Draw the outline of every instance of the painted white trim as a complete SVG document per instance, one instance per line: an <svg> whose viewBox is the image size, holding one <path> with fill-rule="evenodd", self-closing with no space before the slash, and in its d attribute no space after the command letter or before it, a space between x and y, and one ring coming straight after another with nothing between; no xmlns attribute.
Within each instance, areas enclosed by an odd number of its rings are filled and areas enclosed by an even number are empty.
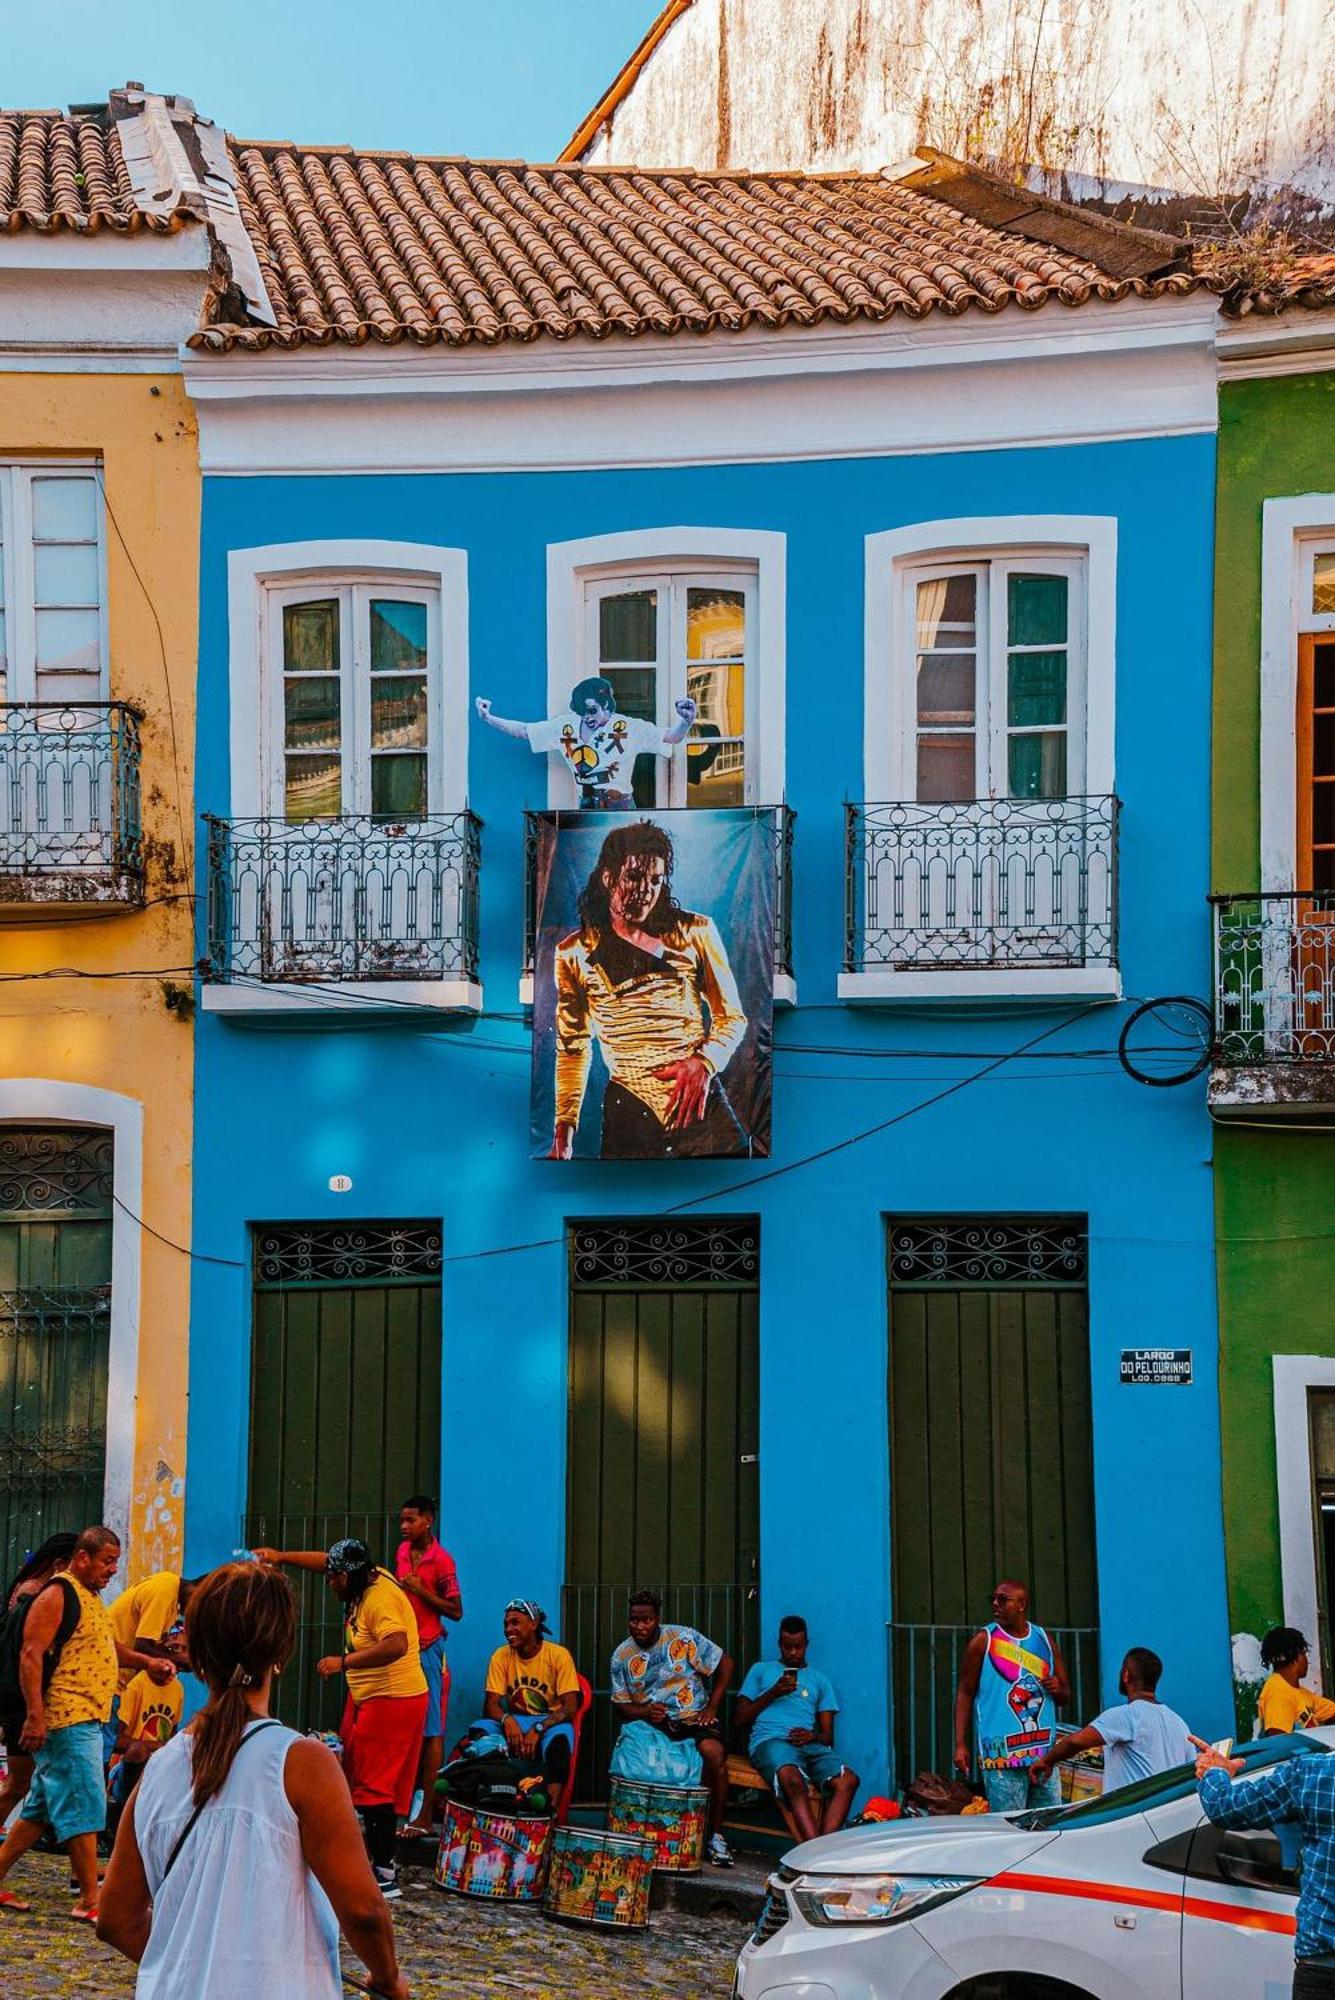
<svg viewBox="0 0 1335 2000"><path fill-rule="evenodd" d="M1298 308L1287 314L1238 322L1221 321L1218 343L1220 381L1276 377L1301 373L1319 373L1335 368L1335 311L1316 311Z"/></svg>
<svg viewBox="0 0 1335 2000"><path fill-rule="evenodd" d="M1272 1358L1281 1568L1284 1622L1315 1638L1318 1630L1319 1591L1317 1582L1308 1389L1335 1389L1335 1358L1276 1354ZM1314 1656L1313 1667L1320 1682L1320 1662Z"/></svg>
<svg viewBox="0 0 1335 2000"><path fill-rule="evenodd" d="M141 1305L141 1237L144 1106L138 1100L98 1087L41 1078L0 1079L0 1121L92 1125L110 1129L113 1135L112 1285L109 1346L103 1522L119 1535L125 1553L129 1549L137 1414L139 1329ZM124 1556L116 1577L124 1578Z"/></svg>
<svg viewBox="0 0 1335 2000"><path fill-rule="evenodd" d="M185 357L184 368L200 421L201 469L210 475L496 472L857 458L1214 433L1217 416L1213 305L1142 317L1126 302L1122 307L1016 316L1003 327L980 316L932 325L801 330L797 335L732 335L703 340L650 336L631 342L556 343L420 354L400 348L270 356Z"/></svg>
<svg viewBox="0 0 1335 2000"><path fill-rule="evenodd" d="M1121 973L1117 968L1035 968L1018 966L1013 969L896 972L886 969L839 973L837 983L837 998L852 1003L891 1004L899 1001L919 1004L924 1000L1007 1000L1043 1002L1070 997L1118 1000L1122 997Z"/></svg>
<svg viewBox="0 0 1335 2000"><path fill-rule="evenodd" d="M1114 516L1014 515L960 518L921 522L865 536L864 617L864 796L868 802L893 802L903 794L899 746L912 738L916 718L908 713L908 677L896 670L903 648L912 641L903 629L903 591L898 588L897 565L928 557L981 559L1022 554L1085 558L1085 773L1082 791L1091 796L1111 795L1115 789L1117 520Z"/></svg>
<svg viewBox="0 0 1335 2000"><path fill-rule="evenodd" d="M22 230L0 236L0 271L34 270L46 272L77 271L86 283L95 283L100 275L115 272L209 271L213 249L207 227L189 225L167 232L143 230L130 233L102 230L92 235L64 228L45 233L35 230Z"/></svg>
<svg viewBox="0 0 1335 2000"><path fill-rule="evenodd" d="M272 544L228 552L230 816L236 818L264 817L268 809L261 782L263 631L266 586L292 584L307 576L329 578L362 571L426 581L439 592L441 663L439 694L441 809L450 813L466 806L469 699L467 553L440 545L366 539L332 539Z"/></svg>
<svg viewBox="0 0 1335 2000"><path fill-rule="evenodd" d="M462 978L430 981L337 981L316 986L275 982L259 986L203 982L200 988L202 1011L223 1016L298 1015L334 1024L344 1014L353 1016L376 1012L390 1014L408 1008L437 1012L480 1013L484 1004L482 984Z"/></svg>
<svg viewBox="0 0 1335 2000"><path fill-rule="evenodd" d="M756 620L755 671L759 683L758 722L754 744L748 742L748 758L754 754L754 789L757 804L778 806L784 801L786 721L786 534L775 531L681 526L627 530L547 545L548 714L558 714L568 706L569 690L581 676L596 671L596 664L583 660L584 583L592 573L628 565L670 566L674 561L730 562L752 566L756 577ZM555 809L577 804L575 783L555 757L548 757L548 803Z"/></svg>
<svg viewBox="0 0 1335 2000"><path fill-rule="evenodd" d="M1335 493L1267 498L1263 505L1261 583L1260 726L1260 860L1262 889L1284 891L1306 886L1295 881L1297 861L1297 780L1296 715L1298 675L1298 634L1304 625L1298 592L1305 539L1335 534Z"/></svg>

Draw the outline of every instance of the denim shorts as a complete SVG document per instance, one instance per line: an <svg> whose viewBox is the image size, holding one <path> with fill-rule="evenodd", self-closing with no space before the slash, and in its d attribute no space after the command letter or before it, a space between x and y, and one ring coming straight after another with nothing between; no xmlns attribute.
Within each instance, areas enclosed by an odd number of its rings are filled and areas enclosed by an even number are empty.
<svg viewBox="0 0 1335 2000"><path fill-rule="evenodd" d="M34 1753L34 1776L28 1792L19 1809L21 1818L48 1825L57 1842L82 1834L103 1832L106 1819L106 1794L102 1758L102 1724L88 1720L51 1731L43 1747Z"/></svg>
<svg viewBox="0 0 1335 2000"><path fill-rule="evenodd" d="M1010 1813L1040 1808L1059 1807L1062 1803L1060 1781L1056 1770L1040 1783L1032 1783L1029 1770L1022 1767L986 1769L982 1774L989 1812Z"/></svg>
<svg viewBox="0 0 1335 2000"><path fill-rule="evenodd" d="M761 1741L751 1749L751 1763L779 1795L778 1773L782 1768L796 1766L808 1781L822 1789L842 1774L846 1767L841 1757L830 1747L820 1743L797 1746L778 1736Z"/></svg>
<svg viewBox="0 0 1335 2000"><path fill-rule="evenodd" d="M427 1682L428 1702L423 1734L426 1739L443 1736L449 1683L445 1635L441 1634L436 1640L420 1648L420 1661Z"/></svg>

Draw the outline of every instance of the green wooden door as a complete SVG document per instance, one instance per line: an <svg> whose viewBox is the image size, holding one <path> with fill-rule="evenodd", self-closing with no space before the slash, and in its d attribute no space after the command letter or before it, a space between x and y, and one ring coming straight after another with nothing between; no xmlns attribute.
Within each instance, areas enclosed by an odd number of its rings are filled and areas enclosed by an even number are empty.
<svg viewBox="0 0 1335 2000"><path fill-rule="evenodd" d="M566 1583L562 1611L562 1633L596 1692L593 1741L581 1755L580 1792L595 1797L604 1780L612 1733L607 1699L610 1653L626 1634L627 1591L639 1584L663 1595L664 1617L703 1629L740 1662L754 1657L758 1641L759 1524L758 1493L758 1231L755 1222L581 1226L573 1238L570 1325Z"/></svg>
<svg viewBox="0 0 1335 2000"><path fill-rule="evenodd" d="M0 1125L0 1539L3 1579L11 1575L29 1551L52 1533L100 1523L104 1502L106 1407L111 1288L113 1135L100 1127Z"/></svg>
<svg viewBox="0 0 1335 2000"><path fill-rule="evenodd" d="M439 1492L441 1316L439 1231L420 1224L257 1231L252 1366L249 1495L244 1542L291 1548L326 1548L345 1535L363 1538L377 1559L392 1567L400 1504L411 1492ZM344 1695L342 1680L320 1682L313 1669L322 1655L343 1650L339 1607L322 1576L291 1571L302 1607L298 1654L279 1683L278 1713L301 1728L336 1728Z"/></svg>
<svg viewBox="0 0 1335 2000"><path fill-rule="evenodd" d="M1098 1697L1097 1614L1087 1296L1083 1222L1072 1218L907 1221L891 1225L890 1392L893 1595L892 1662L897 1770L901 1782L922 1768L948 1772L953 1750L953 1699L962 1650L989 1615L990 1590L1001 1576L1028 1582L1034 1617L1058 1637L1071 1671L1074 1715L1085 1716Z"/></svg>

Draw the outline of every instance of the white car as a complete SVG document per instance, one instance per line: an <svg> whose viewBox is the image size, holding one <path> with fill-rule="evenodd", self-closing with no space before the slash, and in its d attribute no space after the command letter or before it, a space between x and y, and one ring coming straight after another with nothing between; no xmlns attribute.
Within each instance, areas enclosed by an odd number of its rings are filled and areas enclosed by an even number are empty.
<svg viewBox="0 0 1335 2000"><path fill-rule="evenodd" d="M1191 1766L1078 1805L1028 1813L906 1820L844 1830L794 1848L770 1878L764 1908L738 1962L733 2000L1092 2000L1273 2000L1291 1989L1298 1882L1272 1833L1225 1832L1205 1820ZM1261 1740L1239 1750L1251 1773L1299 1753L1335 1751L1335 1727Z"/></svg>

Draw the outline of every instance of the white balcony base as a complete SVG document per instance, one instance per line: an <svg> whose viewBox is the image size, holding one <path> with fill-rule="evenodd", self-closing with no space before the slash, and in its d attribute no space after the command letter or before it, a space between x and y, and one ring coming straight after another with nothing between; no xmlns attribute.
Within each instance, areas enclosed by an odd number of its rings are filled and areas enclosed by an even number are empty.
<svg viewBox="0 0 1335 2000"><path fill-rule="evenodd" d="M797 987L794 974L775 972L773 988L773 1004L776 1010L797 1006ZM533 974L526 972L521 974L518 985L518 999L521 1007L531 1008L533 1004Z"/></svg>
<svg viewBox="0 0 1335 2000"><path fill-rule="evenodd" d="M399 981L328 981L315 985L296 983L202 983L200 1000L204 1012L236 1018L251 1017L300 1016L309 1021L334 1022L342 1016L393 1014L406 1010L479 1014L483 1007L483 989L479 982L463 979Z"/></svg>
<svg viewBox="0 0 1335 2000"><path fill-rule="evenodd" d="M1287 1061L1268 1063L1215 1065L1210 1074L1207 1102L1210 1115L1219 1122L1300 1123L1313 1120L1324 1124L1335 1120L1335 1061Z"/></svg>
<svg viewBox="0 0 1335 2000"><path fill-rule="evenodd" d="M1120 970L1108 967L956 967L938 970L895 970L886 966L838 975L838 999L854 1004L887 1005L931 1001L1042 1004L1069 999L1116 1001L1123 997Z"/></svg>

